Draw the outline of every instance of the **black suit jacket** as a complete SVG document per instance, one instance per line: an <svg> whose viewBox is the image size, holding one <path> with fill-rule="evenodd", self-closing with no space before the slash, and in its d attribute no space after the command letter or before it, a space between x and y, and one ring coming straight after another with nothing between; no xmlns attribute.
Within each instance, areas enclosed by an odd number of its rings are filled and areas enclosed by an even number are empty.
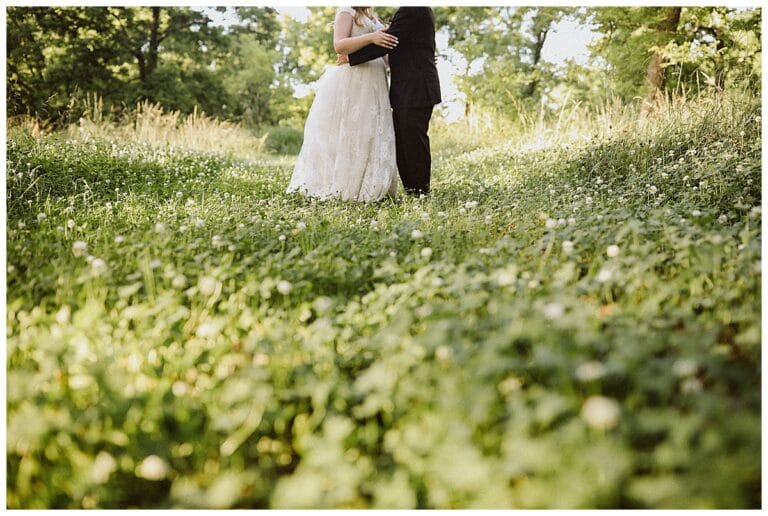
<svg viewBox="0 0 768 516"><path fill-rule="evenodd" d="M395 13L387 32L398 37L398 46L391 50L372 44L368 45L349 55L349 65L354 66L389 54L389 63L391 71L390 102L394 109L409 107L426 107L441 103L441 95L436 63L435 25L432 9L428 7L401 7Z"/></svg>

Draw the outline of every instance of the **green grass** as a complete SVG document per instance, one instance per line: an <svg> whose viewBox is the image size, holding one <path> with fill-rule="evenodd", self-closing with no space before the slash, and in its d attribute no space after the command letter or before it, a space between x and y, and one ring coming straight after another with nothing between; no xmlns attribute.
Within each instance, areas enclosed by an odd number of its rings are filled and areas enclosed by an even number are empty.
<svg viewBox="0 0 768 516"><path fill-rule="evenodd" d="M285 193L292 160L245 161L167 148L106 141L70 141L58 135L35 139L13 132L8 143L7 496L9 508L224 507L512 507L739 508L760 506L760 152L759 104L753 102L685 112L648 132L631 132L527 151L511 143L465 152L435 140L432 197L367 204L316 202Z"/></svg>

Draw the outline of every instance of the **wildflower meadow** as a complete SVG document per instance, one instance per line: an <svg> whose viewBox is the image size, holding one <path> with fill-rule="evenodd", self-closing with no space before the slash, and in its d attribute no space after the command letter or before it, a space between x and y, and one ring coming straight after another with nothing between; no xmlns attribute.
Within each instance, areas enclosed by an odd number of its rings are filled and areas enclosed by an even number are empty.
<svg viewBox="0 0 768 516"><path fill-rule="evenodd" d="M10 130L7 145L7 501L9 508L752 508L761 506L760 418L761 132L760 104L754 97L708 97L670 109L638 130L597 125L574 138L550 128L474 144L433 128L433 194L372 203L316 201L285 192L293 157L266 154L254 157L75 132L33 136L21 129Z"/></svg>

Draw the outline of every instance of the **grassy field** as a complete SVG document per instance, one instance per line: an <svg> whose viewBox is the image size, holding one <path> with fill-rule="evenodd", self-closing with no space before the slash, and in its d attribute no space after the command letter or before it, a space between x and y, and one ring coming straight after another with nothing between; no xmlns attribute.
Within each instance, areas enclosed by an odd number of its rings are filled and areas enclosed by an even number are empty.
<svg viewBox="0 0 768 516"><path fill-rule="evenodd" d="M249 160L115 139L57 134L34 138L13 130L7 145L7 500L10 508L226 507L531 508L756 508L761 504L760 350L761 122L756 100L705 99L639 130L608 130L577 139L535 134L472 150L434 134L433 195L371 204L316 202L285 194L292 158L266 157Z"/></svg>

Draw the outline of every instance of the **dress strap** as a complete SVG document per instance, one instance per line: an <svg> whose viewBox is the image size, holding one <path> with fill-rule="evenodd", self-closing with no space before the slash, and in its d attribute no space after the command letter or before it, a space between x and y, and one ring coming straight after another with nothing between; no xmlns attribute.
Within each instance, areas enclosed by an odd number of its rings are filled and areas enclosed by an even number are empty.
<svg viewBox="0 0 768 516"><path fill-rule="evenodd" d="M354 17L356 13L354 9L351 7L342 7L337 10L336 14L338 17L338 14L344 12L349 14L353 16Z"/></svg>

